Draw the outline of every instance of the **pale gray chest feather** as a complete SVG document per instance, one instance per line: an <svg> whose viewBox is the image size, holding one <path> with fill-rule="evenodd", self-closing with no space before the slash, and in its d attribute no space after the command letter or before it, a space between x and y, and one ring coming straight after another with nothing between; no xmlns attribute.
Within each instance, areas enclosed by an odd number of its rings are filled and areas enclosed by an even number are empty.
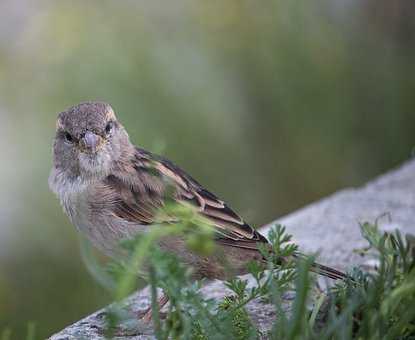
<svg viewBox="0 0 415 340"><path fill-rule="evenodd" d="M64 210L72 222L76 227L79 231L87 233L89 229L93 229L93 217L90 210L88 197L89 195L89 191L87 185L77 190L69 191L65 193L61 196L61 203Z"/></svg>
<svg viewBox="0 0 415 340"><path fill-rule="evenodd" d="M105 253L110 256L119 255L120 240L132 238L138 233L146 231L148 227L137 223L129 222L115 215L111 203L111 199L106 196L99 193L96 189L102 187L102 178L93 178L83 179L79 177L72 178L65 173L53 167L49 179L49 185L52 191L57 195L64 210L70 219L73 225L92 242L92 244Z"/></svg>
<svg viewBox="0 0 415 340"><path fill-rule="evenodd" d="M141 231L145 231L146 227L126 221L114 215L108 202L100 201L105 199L93 192L97 184L93 182L88 183L73 183L70 185L65 185L66 189L61 188L56 191L60 199L61 205L75 227L90 240L92 244L108 255L113 256L119 253L119 245L121 240L131 238ZM90 208L100 205L103 209Z"/></svg>

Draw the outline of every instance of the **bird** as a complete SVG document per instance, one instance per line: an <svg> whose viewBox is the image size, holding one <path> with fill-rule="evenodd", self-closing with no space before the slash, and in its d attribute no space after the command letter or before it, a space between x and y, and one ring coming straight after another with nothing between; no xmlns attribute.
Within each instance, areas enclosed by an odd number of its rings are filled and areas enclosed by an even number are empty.
<svg viewBox="0 0 415 340"><path fill-rule="evenodd" d="M215 244L232 270L232 274L241 275L247 273L247 263L251 261L265 261L257 244L268 244L268 240L260 233L245 221L224 201L208 190L186 172L169 160L132 144L125 128L117 118L113 108L105 102L91 101L75 105L58 114L53 145L53 163L49 178L50 189L56 194L66 214L74 226L91 241L94 246L110 257L118 257L121 240L133 239L139 233L146 233L155 225L175 226L170 217L166 216L166 221L160 221L160 215L156 212L166 204L166 191L171 192L170 197L176 202L190 205L213 226ZM177 237L160 240L159 245L162 250L173 253L186 265L191 266L194 279L226 279L230 273L219 257L199 254L188 249L183 238ZM333 268L313 263L311 270L333 279L345 279L347 275ZM150 306L143 316L147 321L152 319ZM164 294L159 302L160 308L169 300Z"/></svg>

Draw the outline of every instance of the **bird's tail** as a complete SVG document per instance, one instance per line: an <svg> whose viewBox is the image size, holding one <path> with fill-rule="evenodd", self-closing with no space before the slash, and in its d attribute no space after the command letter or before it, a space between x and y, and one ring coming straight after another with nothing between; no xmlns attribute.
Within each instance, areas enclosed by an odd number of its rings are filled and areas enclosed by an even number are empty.
<svg viewBox="0 0 415 340"><path fill-rule="evenodd" d="M320 264L314 261L311 265L310 270L311 271L317 274L336 280L345 280L350 279L350 276L340 271L330 267ZM297 253L293 256L297 259L302 259L305 257L302 255Z"/></svg>
<svg viewBox="0 0 415 340"><path fill-rule="evenodd" d="M318 263L314 262L311 266L310 270L313 272L326 277L337 280L346 280L350 278L347 274L344 273L333 268L322 265Z"/></svg>

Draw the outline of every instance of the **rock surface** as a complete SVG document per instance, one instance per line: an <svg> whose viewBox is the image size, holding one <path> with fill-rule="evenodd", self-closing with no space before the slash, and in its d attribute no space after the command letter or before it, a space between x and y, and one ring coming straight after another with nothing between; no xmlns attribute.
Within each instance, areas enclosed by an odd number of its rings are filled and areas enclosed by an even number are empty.
<svg viewBox="0 0 415 340"><path fill-rule="evenodd" d="M260 230L266 235L268 228L275 223L283 224L304 252L320 254L320 262L341 268L364 264L365 259L353 252L354 248L363 248L366 244L360 233L359 222L374 222L376 219L383 230L389 230L399 229L404 233L415 234L415 159L400 167L370 182L361 188L353 189L345 189L278 220ZM105 312L101 310L76 323L50 338L52 340L77 340L86 339L99 340L104 339L103 332L103 316ZM254 301L247 306L248 312L254 322L258 325L260 330L266 331L271 327L275 313L273 307L258 301ZM129 297L126 301L128 310L135 312L145 309L149 302L149 292L147 288ZM207 297L221 298L229 293L220 281L214 281L202 289ZM115 339L127 339L131 340L146 339L155 339L150 328L143 327L139 332L132 332L139 335L123 336Z"/></svg>
<svg viewBox="0 0 415 340"><path fill-rule="evenodd" d="M293 235L295 242L299 245L301 250L307 253L319 252L319 261L343 269L364 263L366 259L353 252L353 249L361 248L367 245L366 241L361 237L359 223L377 221L382 230L391 231L398 229L405 233L415 234L415 160L411 160L399 168L379 177L360 188L355 189L351 188L343 190L284 217L276 222L286 226L288 232ZM269 226L261 230L266 233Z"/></svg>

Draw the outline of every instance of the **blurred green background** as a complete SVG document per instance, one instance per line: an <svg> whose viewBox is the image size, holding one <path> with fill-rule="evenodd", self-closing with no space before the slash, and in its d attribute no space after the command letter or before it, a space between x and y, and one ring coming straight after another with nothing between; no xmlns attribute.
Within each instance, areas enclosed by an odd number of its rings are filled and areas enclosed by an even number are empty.
<svg viewBox="0 0 415 340"><path fill-rule="evenodd" d="M146 1L23 1L3 0L0 4L0 188L0 332L9 326L13 332L13 339L23 339L29 321L35 322L39 339L47 336L110 302L111 298L88 274L79 254L78 235L63 214L58 202L48 189L47 180L51 163L51 146L57 113L81 101L98 99L111 103L136 144L167 156L186 169L203 184L226 200L252 224L259 226L346 186L359 185L411 157L415 143L415 26L413 1L366 0L306 1Z"/></svg>

